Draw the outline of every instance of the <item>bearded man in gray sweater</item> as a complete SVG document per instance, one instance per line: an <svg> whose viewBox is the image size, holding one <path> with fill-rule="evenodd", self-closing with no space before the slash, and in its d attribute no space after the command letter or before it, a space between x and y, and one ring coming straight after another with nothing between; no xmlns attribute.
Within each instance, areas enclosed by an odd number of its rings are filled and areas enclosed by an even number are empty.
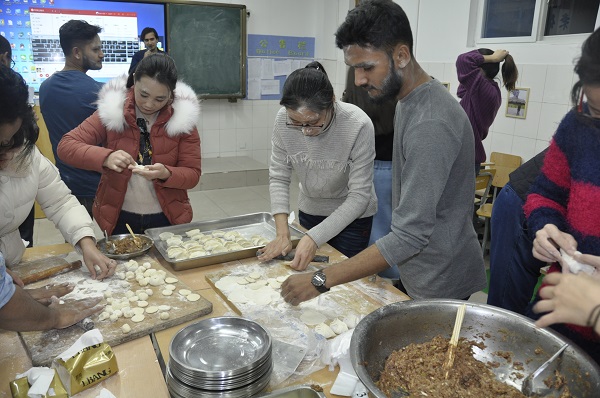
<svg viewBox="0 0 600 398"><path fill-rule="evenodd" d="M343 50L346 64L355 68L355 84L364 87L375 102L397 98L392 166L392 203L395 207L392 218L391 232L357 255L314 274L309 273L292 275L282 284L282 295L287 302L295 305L312 298L334 286L371 275L397 264L400 274L400 288L413 298L441 298L466 299L487 285L482 252L472 223L473 201L475 185L473 132L465 112L439 81L432 79L419 65L413 55L413 39L408 19L400 6L389 0L363 1L349 13L336 33L336 45Z"/></svg>

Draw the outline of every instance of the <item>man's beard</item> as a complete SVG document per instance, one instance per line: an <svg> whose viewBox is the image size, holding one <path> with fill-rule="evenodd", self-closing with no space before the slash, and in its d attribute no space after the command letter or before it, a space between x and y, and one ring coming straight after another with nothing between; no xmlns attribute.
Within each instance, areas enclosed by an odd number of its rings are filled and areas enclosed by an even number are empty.
<svg viewBox="0 0 600 398"><path fill-rule="evenodd" d="M102 61L101 61L97 63L92 63L87 56L83 55L83 61L82 66L84 70L100 70L102 67Z"/></svg>
<svg viewBox="0 0 600 398"><path fill-rule="evenodd" d="M373 96L369 93L369 97L372 103L377 104L382 104L393 99L397 97L403 85L402 79L400 75L394 68L393 60L390 58L390 64L389 73L382 82L380 94ZM369 87L365 87L365 89L369 90Z"/></svg>

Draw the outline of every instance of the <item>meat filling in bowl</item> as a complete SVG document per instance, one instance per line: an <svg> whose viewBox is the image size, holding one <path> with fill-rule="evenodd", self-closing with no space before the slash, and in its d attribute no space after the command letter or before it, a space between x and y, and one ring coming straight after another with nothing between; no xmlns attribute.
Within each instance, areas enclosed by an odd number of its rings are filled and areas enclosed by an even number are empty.
<svg viewBox="0 0 600 398"><path fill-rule="evenodd" d="M450 339L437 336L430 341L422 344L411 344L400 350L394 351L386 360L384 369L381 373L377 386L387 397L397 397L400 390L409 391L411 397L447 398L464 397L496 397L517 398L526 397L519 390L498 380L495 375L490 369L494 364L486 364L474 358L473 353L473 346L484 348L483 344L461 338L456 349L454 363L446 381L443 365L446 360ZM560 397L565 398L572 397L565 385Z"/></svg>

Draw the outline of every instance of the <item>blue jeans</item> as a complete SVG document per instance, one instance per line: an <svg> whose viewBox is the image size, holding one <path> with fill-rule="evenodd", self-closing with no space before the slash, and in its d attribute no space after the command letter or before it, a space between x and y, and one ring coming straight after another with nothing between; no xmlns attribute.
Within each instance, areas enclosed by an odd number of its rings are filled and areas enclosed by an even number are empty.
<svg viewBox="0 0 600 398"><path fill-rule="evenodd" d="M113 235L122 234L130 234L125 224L129 224L134 233L139 234L143 234L146 229L169 226L172 225L164 214L165 213L147 214L138 214L125 211L121 211L115 227L112 233Z"/></svg>
<svg viewBox="0 0 600 398"><path fill-rule="evenodd" d="M374 160L374 176L373 181L378 202L378 207L377 212L373 217L373 223L371 231L371 236L369 240L369 245L372 245L377 240L391 232L391 224L393 207L392 204L392 193L391 189L392 181L392 161L386 161ZM387 269L378 273L379 276L396 280L399 279L399 273L397 265L392 265Z"/></svg>
<svg viewBox="0 0 600 398"><path fill-rule="evenodd" d="M525 315L526 308L531 299L540 274L540 269L547 264L533 257L532 251L533 243L528 234L525 216L522 209L523 202L508 182L502 189L494 201L491 222L490 267L490 283L487 303L496 306Z"/></svg>
<svg viewBox="0 0 600 398"><path fill-rule="evenodd" d="M367 248L373 219L373 216L356 219L338 234L329 241L327 243L348 257L352 257ZM305 228L310 229L321 223L328 217L322 216L309 215L299 210L299 224Z"/></svg>

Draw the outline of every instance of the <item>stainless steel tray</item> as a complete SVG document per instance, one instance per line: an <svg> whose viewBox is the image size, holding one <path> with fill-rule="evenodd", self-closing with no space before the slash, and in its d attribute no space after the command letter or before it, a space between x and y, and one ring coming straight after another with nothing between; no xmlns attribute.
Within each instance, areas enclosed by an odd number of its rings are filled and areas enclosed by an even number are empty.
<svg viewBox="0 0 600 398"><path fill-rule="evenodd" d="M324 398L326 397L324 393L315 391L311 387L304 385L299 386L295 386L282 389L276 390L272 392L258 395L257 398Z"/></svg>
<svg viewBox="0 0 600 398"><path fill-rule="evenodd" d="M225 232L236 230L244 236L249 237L256 234L261 235L270 240L275 238L276 234L275 221L270 213L262 212L231 217L218 220L194 222L190 223L158 228L145 229L145 233L154 240L154 245L166 261L177 271L237 260L254 257L258 248L263 246L255 246L235 251L204 256L191 259L179 260L174 260L167 255L167 246L166 242L162 241L159 236L163 232L170 232L184 236L184 242L190 239L186 236L185 232L195 229L199 229L203 233L210 233L215 230L221 230ZM305 233L290 225L291 240L294 248Z"/></svg>

